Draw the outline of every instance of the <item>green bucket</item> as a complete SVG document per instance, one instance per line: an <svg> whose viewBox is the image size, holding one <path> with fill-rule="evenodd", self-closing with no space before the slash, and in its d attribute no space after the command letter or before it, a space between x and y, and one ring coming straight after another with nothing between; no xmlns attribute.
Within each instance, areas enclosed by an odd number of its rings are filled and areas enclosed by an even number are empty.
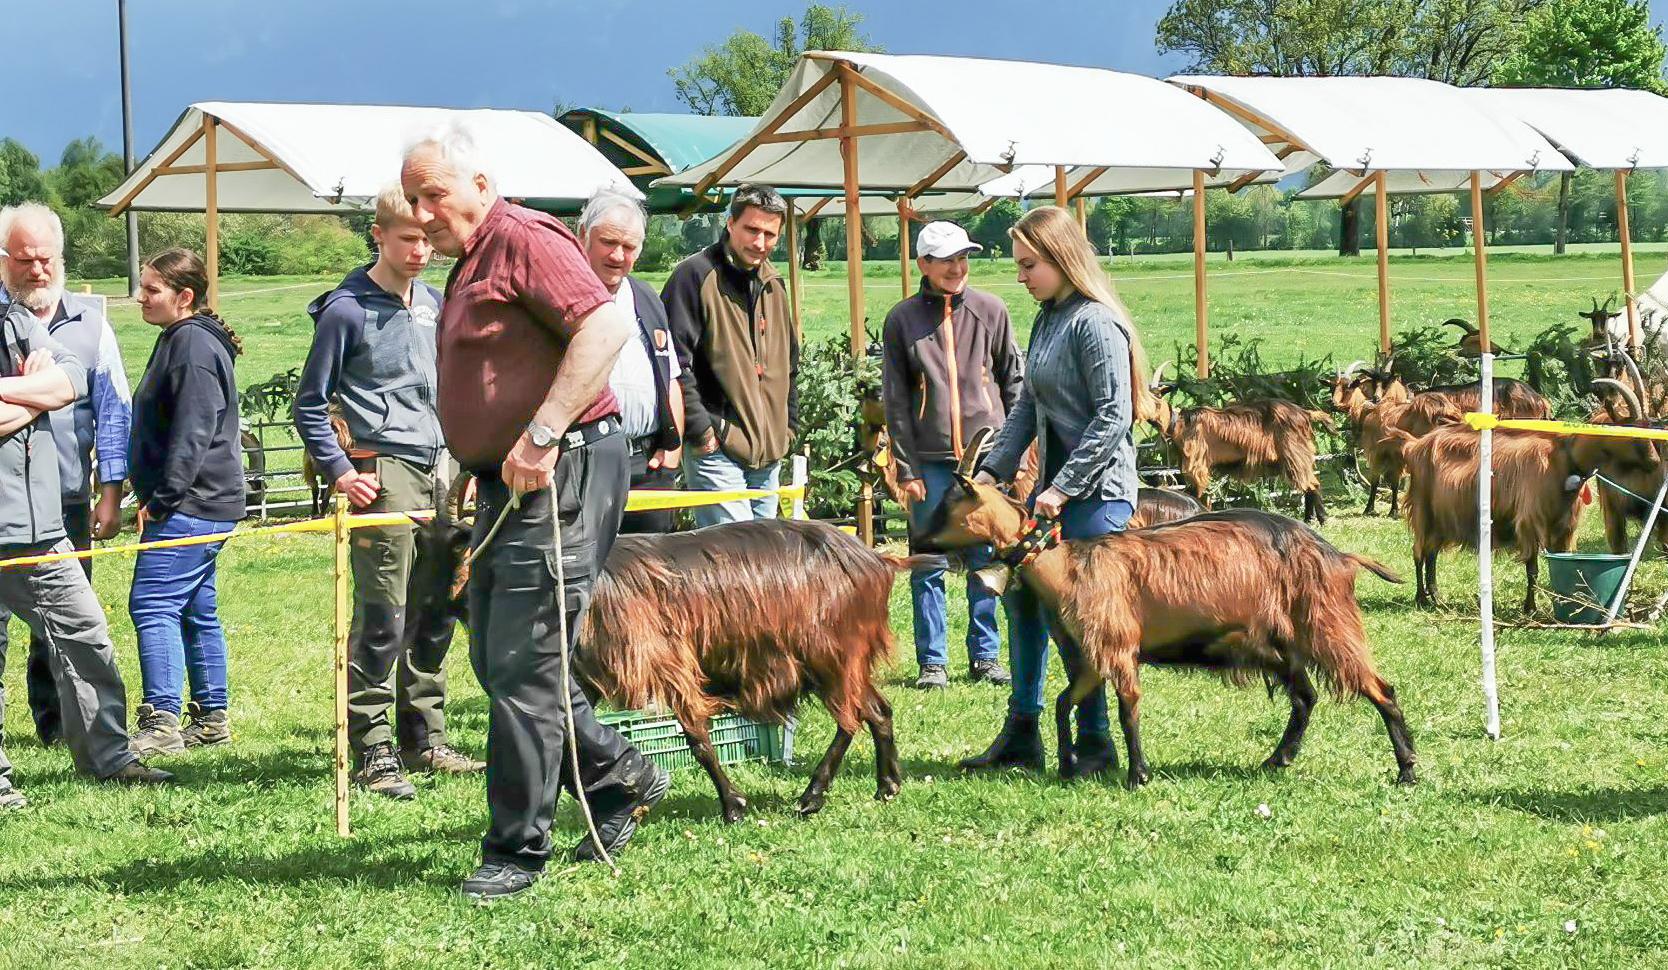
<svg viewBox="0 0 1668 970"><path fill-rule="evenodd" d="M1547 580L1554 594L1553 611L1555 619L1563 623L1594 625L1603 623L1608 609L1618 592L1630 558L1628 554L1592 553L1562 553L1546 552Z"/></svg>

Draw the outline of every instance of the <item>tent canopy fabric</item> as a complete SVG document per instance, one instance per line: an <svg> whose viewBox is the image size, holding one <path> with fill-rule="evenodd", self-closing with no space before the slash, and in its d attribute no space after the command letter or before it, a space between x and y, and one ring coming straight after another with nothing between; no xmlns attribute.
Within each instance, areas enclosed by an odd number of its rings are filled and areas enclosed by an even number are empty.
<svg viewBox="0 0 1668 970"><path fill-rule="evenodd" d="M1511 115L1484 110L1462 90L1435 81L1401 77L1238 77L1181 74L1167 79L1173 84L1199 93L1236 117L1257 137L1282 150L1288 175L1321 161L1337 172L1301 195L1305 198L1342 197L1375 173L1386 173L1387 192L1457 191L1473 170L1485 172L1485 188L1517 172L1569 171L1573 165L1539 133ZM1455 173L1463 173L1462 184L1454 184Z"/></svg>
<svg viewBox="0 0 1668 970"><path fill-rule="evenodd" d="M1596 170L1624 170L1668 167L1668 99L1643 91L1623 89L1587 90L1524 88L1467 89L1465 93L1486 112L1513 116L1537 131L1578 164Z"/></svg>
<svg viewBox="0 0 1668 970"><path fill-rule="evenodd" d="M609 184L638 195L627 178L592 146L547 115L529 111L449 109L394 106L223 102L205 102L191 105L142 164L98 205L153 211L204 211L206 207L206 142L203 135L205 117L216 119L217 208L223 212L333 212L369 206L381 189L397 181L402 151L411 141L451 125L462 125L472 136L502 195L531 203L582 200Z"/></svg>
<svg viewBox="0 0 1668 970"><path fill-rule="evenodd" d="M606 137L605 132L611 132L652 156L665 170L662 174L676 173L716 156L748 134L759 120L755 117L713 116L661 113L612 112L593 108L577 108L564 113L558 120L581 135L588 120L595 120L598 130L598 146L611 161L623 170L644 164L642 160Z"/></svg>
<svg viewBox="0 0 1668 970"><path fill-rule="evenodd" d="M840 85L832 82L842 62L851 65L860 81L854 91L856 127L899 129L924 120L919 130L887 130L858 135L858 174L862 190L900 192L914 187L964 152L932 185L943 192L970 192L1022 165L1068 166L1072 185L1106 167L1092 182L1097 193L1190 187L1194 170L1206 170L1222 180L1281 168L1277 159L1240 124L1196 98L1152 78L1100 69L1014 61L936 56L814 52L802 55L775 101L742 142L724 154L660 182L692 187L722 168L721 186L756 180L784 188L839 188L844 182L838 138L769 141L792 133L838 128L842 121ZM1083 105L1094 105L1098 114L1085 116Z"/></svg>

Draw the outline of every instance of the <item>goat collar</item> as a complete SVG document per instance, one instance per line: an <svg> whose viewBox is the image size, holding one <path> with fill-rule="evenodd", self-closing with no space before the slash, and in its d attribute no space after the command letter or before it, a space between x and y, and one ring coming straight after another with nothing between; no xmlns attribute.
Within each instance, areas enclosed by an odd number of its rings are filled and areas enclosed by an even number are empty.
<svg viewBox="0 0 1668 970"><path fill-rule="evenodd" d="M1057 520L1039 520L1033 516L1027 519L1024 533L1014 546L997 552L996 559L1004 565L1016 570L1030 565L1041 554L1059 543L1061 535L1061 526Z"/></svg>

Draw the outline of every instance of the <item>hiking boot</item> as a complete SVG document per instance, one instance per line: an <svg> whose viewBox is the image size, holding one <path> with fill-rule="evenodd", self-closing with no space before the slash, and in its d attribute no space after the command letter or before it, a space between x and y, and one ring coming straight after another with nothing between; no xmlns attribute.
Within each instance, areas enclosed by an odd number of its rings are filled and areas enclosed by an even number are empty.
<svg viewBox="0 0 1668 970"><path fill-rule="evenodd" d="M22 792L11 786L8 781L4 787L0 787L0 811L11 809L20 809L28 806L28 801Z"/></svg>
<svg viewBox="0 0 1668 970"><path fill-rule="evenodd" d="M948 680L945 666L936 664L922 665L914 687L922 690L947 688Z"/></svg>
<svg viewBox="0 0 1668 970"><path fill-rule="evenodd" d="M640 820L663 798L670 786L671 778L670 773L651 762L647 762L634 785L636 796L611 812L594 817L597 833L611 858L620 852L633 836ZM576 862L602 861L588 830L583 839L573 850L572 857Z"/></svg>
<svg viewBox="0 0 1668 970"><path fill-rule="evenodd" d="M162 784L171 782L175 779L171 773L147 766L139 761L133 761L101 781L125 784Z"/></svg>
<svg viewBox="0 0 1668 970"><path fill-rule="evenodd" d="M374 744L360 755L360 766L353 776L354 783L370 792L397 800L410 800L416 796L416 788L403 774L399 759L395 754L391 743Z"/></svg>
<svg viewBox="0 0 1668 970"><path fill-rule="evenodd" d="M487 763L468 756L449 745L441 743L420 752L401 751L400 759L407 771L440 774L469 774L484 771Z"/></svg>
<svg viewBox="0 0 1668 970"><path fill-rule="evenodd" d="M205 711L195 702L189 702L186 715L189 723L179 732L187 748L219 745L229 743L231 739L228 712L224 709Z"/></svg>
<svg viewBox="0 0 1668 970"><path fill-rule="evenodd" d="M1011 684L1011 677L1008 671L996 660L984 660L970 662L969 678L973 682L984 682L1000 686L1005 686Z"/></svg>
<svg viewBox="0 0 1668 970"><path fill-rule="evenodd" d="M183 754L187 748L181 733L179 717L172 713L157 709L151 704L141 704L137 710L137 731L130 740L130 745L134 752L141 757Z"/></svg>
<svg viewBox="0 0 1668 970"><path fill-rule="evenodd" d="M482 863L472 875L462 882L460 889L465 897L481 900L491 900L515 895L532 887L542 876L542 871L523 868L515 863L488 861Z"/></svg>
<svg viewBox="0 0 1668 970"><path fill-rule="evenodd" d="M1044 752L1036 715L1009 714L1001 730L990 746L983 753L961 760L959 767L970 770L1012 767L1020 767L1039 772L1044 769Z"/></svg>

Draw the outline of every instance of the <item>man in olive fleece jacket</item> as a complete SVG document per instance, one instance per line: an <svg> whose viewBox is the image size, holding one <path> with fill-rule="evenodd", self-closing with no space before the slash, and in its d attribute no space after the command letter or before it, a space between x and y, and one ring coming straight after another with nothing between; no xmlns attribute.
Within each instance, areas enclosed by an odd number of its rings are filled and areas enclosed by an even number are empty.
<svg viewBox="0 0 1668 970"><path fill-rule="evenodd" d="M687 452L684 462L686 485L692 490L776 489L781 459L788 454L797 431L799 345L786 287L768 261L784 222L787 205L773 188L743 184L734 194L724 235L716 243L679 263L661 292L681 365ZM698 526L777 515L777 496L698 507L693 512Z"/></svg>

